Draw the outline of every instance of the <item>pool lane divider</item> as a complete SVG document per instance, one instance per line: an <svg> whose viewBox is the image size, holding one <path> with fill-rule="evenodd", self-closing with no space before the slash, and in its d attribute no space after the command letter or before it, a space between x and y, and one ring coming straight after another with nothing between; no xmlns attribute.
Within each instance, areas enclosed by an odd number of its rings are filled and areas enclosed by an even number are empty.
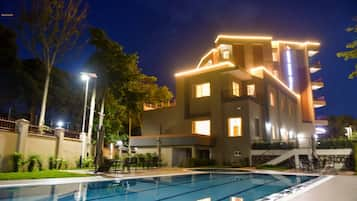
<svg viewBox="0 0 357 201"><path fill-rule="evenodd" d="M158 188L156 187L152 188L144 189L143 190L134 192L128 192L119 194L109 195L108 196L95 198L87 199L87 201L100 200L100 199L117 197L122 196L144 192L148 191L155 190ZM169 186L167 185L159 188L161 189L178 186L179 185L188 184L192 183L192 182L191 178L190 181L187 181L179 183L173 184ZM254 178L254 174L250 173L245 174L243 175L252 175L252 177L249 176L248 178L239 180L240 181L248 180L249 179ZM238 181L236 180L219 184L216 185L216 186L225 185L229 183L233 183ZM207 187L202 188L192 191L199 191L203 189L208 189L215 186L207 186ZM226 179L231 177L224 177L226 178L221 178L215 180L221 180ZM162 199L157 199L157 201L164 200L167 198L160 198ZM206 180L198 180L198 182L206 181L210 181L205 179ZM179 193L182 194L186 194L187 192L183 193ZM207 175L212 174L213 173L208 173ZM198 174L201 175L205 175L207 174ZM121 181L123 182L127 181L125 180ZM191 193L191 191L187 191L190 193ZM173 196L174 198L176 196L178 195ZM171 198L172 196L169 196ZM213 175L215 174L214 172ZM244 174L239 174L242 175Z"/></svg>

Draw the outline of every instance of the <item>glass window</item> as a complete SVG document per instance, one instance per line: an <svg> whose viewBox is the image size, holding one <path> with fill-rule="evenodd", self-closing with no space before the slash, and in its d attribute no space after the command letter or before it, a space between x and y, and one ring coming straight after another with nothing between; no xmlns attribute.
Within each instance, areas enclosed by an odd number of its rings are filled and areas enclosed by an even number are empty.
<svg viewBox="0 0 357 201"><path fill-rule="evenodd" d="M229 118L228 121L228 136L231 137L235 137L242 136L242 130L241 132L242 126L242 119L239 117L235 118Z"/></svg>
<svg viewBox="0 0 357 201"><path fill-rule="evenodd" d="M195 96L196 94L196 98L205 97L210 96L210 83L202 83L204 84L200 84L196 85L195 90L196 92Z"/></svg>
<svg viewBox="0 0 357 201"><path fill-rule="evenodd" d="M208 137L210 134L210 120L201 120L199 121L193 121L192 126L192 133L195 134L207 135Z"/></svg>
<svg viewBox="0 0 357 201"><path fill-rule="evenodd" d="M224 50L223 52L222 50L222 55L223 59L229 59L230 57L230 51L228 50Z"/></svg>
<svg viewBox="0 0 357 201"><path fill-rule="evenodd" d="M270 102L270 106L273 106L271 107L275 106L275 98L273 92L270 92L269 94Z"/></svg>
<svg viewBox="0 0 357 201"><path fill-rule="evenodd" d="M255 85L254 84L250 84L248 85L247 86L247 95L250 96L255 96Z"/></svg>
<svg viewBox="0 0 357 201"><path fill-rule="evenodd" d="M239 83L233 81L232 84L232 94L235 96L240 96Z"/></svg>

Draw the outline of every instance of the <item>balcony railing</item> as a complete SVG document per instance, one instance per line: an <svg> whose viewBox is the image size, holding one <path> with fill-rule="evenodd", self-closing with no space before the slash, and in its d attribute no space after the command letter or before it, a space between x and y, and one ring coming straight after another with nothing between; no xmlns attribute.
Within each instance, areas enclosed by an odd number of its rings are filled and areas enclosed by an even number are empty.
<svg viewBox="0 0 357 201"><path fill-rule="evenodd" d="M321 78L316 80L315 80L311 82L312 84L312 90L317 90L325 86L324 85L324 84Z"/></svg>
<svg viewBox="0 0 357 201"><path fill-rule="evenodd" d="M164 108L172 107L176 106L176 101L174 100L164 103L163 101L162 103L154 104L144 103L143 106L143 110L146 111L154 110Z"/></svg>
<svg viewBox="0 0 357 201"><path fill-rule="evenodd" d="M0 119L0 129L5 130L11 131L15 131L15 121L6 120L4 119Z"/></svg>
<svg viewBox="0 0 357 201"><path fill-rule="evenodd" d="M315 64L311 66L310 67L310 73L312 74L317 72L321 70L321 65L322 64L319 63Z"/></svg>
<svg viewBox="0 0 357 201"><path fill-rule="evenodd" d="M327 105L326 104L325 98L326 97L322 96L318 98L313 101L314 107L315 108L319 108Z"/></svg>
<svg viewBox="0 0 357 201"><path fill-rule="evenodd" d="M64 135L64 137L78 139L80 139L80 133L75 131L67 130L65 130Z"/></svg>

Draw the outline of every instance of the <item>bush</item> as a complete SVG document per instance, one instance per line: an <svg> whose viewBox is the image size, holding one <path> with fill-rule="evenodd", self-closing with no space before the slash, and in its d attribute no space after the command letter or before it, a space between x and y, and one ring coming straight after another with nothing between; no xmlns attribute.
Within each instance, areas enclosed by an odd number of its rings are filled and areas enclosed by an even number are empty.
<svg viewBox="0 0 357 201"><path fill-rule="evenodd" d="M321 149L328 149L345 148L352 148L352 141L349 140L345 138L329 138L325 139L322 139L318 142L317 143L316 148Z"/></svg>
<svg viewBox="0 0 357 201"><path fill-rule="evenodd" d="M93 168L94 166L94 160L91 158L90 157L82 159L82 168ZM80 165L80 159L76 161L76 164L77 168L81 168Z"/></svg>
<svg viewBox="0 0 357 201"><path fill-rule="evenodd" d="M197 167L208 166L212 166L216 164L215 160L209 159L204 159L194 158L190 158L192 159L188 159L184 162L185 163L181 165L184 167Z"/></svg>
<svg viewBox="0 0 357 201"><path fill-rule="evenodd" d="M32 155L30 156L29 157L29 158L27 162L28 162L28 165L27 169L30 173L31 172L35 169L36 165L37 165L38 170L42 170L42 163L39 156L37 155Z"/></svg>
<svg viewBox="0 0 357 201"><path fill-rule="evenodd" d="M49 166L48 166L50 170L55 169L67 169L68 167L68 162L60 158L49 157Z"/></svg>
<svg viewBox="0 0 357 201"><path fill-rule="evenodd" d="M295 143L288 142L290 143L282 142L256 142L252 144L252 149L284 149L292 149L296 147Z"/></svg>
<svg viewBox="0 0 357 201"><path fill-rule="evenodd" d="M354 166L354 170L357 171L357 143L354 143L353 146L353 156Z"/></svg>
<svg viewBox="0 0 357 201"><path fill-rule="evenodd" d="M23 155L21 153L15 152L16 153L12 154L11 159L12 157L13 167L13 172L19 172L21 167L21 169L22 169L25 163Z"/></svg>

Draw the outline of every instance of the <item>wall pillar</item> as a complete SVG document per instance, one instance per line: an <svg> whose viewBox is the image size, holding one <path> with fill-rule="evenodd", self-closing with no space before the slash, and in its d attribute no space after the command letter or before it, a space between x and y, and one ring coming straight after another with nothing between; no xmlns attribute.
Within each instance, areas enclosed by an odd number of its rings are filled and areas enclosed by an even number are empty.
<svg viewBox="0 0 357 201"><path fill-rule="evenodd" d="M20 153L24 155L26 154L26 143L28 135L29 129L29 125L30 125L28 120L24 119L19 119L15 121L16 127L15 127L16 132L18 135L16 150L16 152Z"/></svg>
<svg viewBox="0 0 357 201"><path fill-rule="evenodd" d="M294 155L295 167L297 169L301 168L299 167L300 159L299 161L299 156L300 155L296 154Z"/></svg>
<svg viewBox="0 0 357 201"><path fill-rule="evenodd" d="M195 146L192 146L192 153L191 157L193 158L197 158L197 150Z"/></svg>
<svg viewBox="0 0 357 201"><path fill-rule="evenodd" d="M55 131L55 136L57 137L56 146L56 158L61 158L63 157L64 135L64 130L65 132L64 128L56 128Z"/></svg>

